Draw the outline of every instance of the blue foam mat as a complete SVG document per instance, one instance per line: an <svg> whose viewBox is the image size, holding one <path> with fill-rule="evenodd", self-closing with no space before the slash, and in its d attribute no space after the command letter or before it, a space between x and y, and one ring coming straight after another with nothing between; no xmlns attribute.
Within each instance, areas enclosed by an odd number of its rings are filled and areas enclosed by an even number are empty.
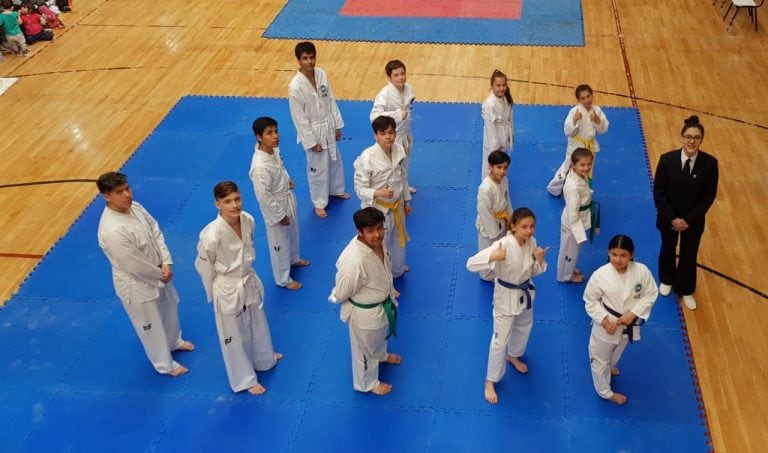
<svg viewBox="0 0 768 453"><path fill-rule="evenodd" d="M629 347L614 385L631 399L621 408L599 399L592 388L586 350L590 326L581 301L582 285L557 284L554 279L562 200L547 195L543 187L561 161L566 143L560 128L568 106L516 106L517 142L509 178L513 205L529 205L537 214L537 241L550 247L550 270L536 280L535 325L525 357L532 371L523 377L510 368L497 387L501 402L493 407L484 401L482 387L491 332L491 286L465 270L466 259L476 252L475 193L480 177L481 124L477 104L418 104L414 113L415 144L411 172L419 189L407 227L413 239L407 248L411 271L394 283L402 293L398 337L390 341L390 349L403 355L401 366L382 365L381 378L395 386L392 395L382 398L352 390L347 327L338 320L338 308L325 300L333 284L335 259L354 233L350 218L360 202L332 200L326 221L314 217L306 188L304 155L296 145L285 99L185 97L181 100L126 164L136 197L158 218L174 258L175 283L181 295L180 318L185 337L197 343L196 352L174 354L192 372L175 380L153 372L112 289L109 263L98 248L96 230L104 201L96 199L48 254L0 314L0 400L8 416L0 432L12 451L89 450L118 441L117 451L167 450L172 448L313 451L331 441L337 451L356 451L372 438L392 439L398 451L487 451L505 444L499 439L515 438L515 447L527 451L587 451L602 450L705 451L708 439L691 375L681 318L673 298L660 298L640 342ZM235 180L242 188L246 209L256 217L257 271L266 285L266 309L276 349L286 354L275 369L258 374L268 393L260 397L230 392L216 336L213 315L193 266L198 233L215 215L210 190L220 176ZM586 273L605 263L607 241L617 232L632 234L638 247L637 259L654 269L658 245L642 141L630 142L625 137L642 137L637 112L627 108L605 108L611 123L597 164L595 190L603 210L603 233L583 248L579 264ZM306 285L300 292L278 288L273 283L261 217L247 174L254 141L248 134L252 118L267 112L279 117L283 156L297 185L303 254L313 265L296 270L295 277ZM372 140L365 102L340 102L346 122L342 144L348 191L352 192L352 161ZM535 124L551 124L551 134L542 134ZM445 118L456 119L444 130Z"/></svg>

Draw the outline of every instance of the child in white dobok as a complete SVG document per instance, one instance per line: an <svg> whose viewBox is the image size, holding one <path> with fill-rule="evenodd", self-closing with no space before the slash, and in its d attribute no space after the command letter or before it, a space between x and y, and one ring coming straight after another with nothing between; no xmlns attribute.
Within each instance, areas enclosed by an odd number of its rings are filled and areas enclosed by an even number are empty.
<svg viewBox="0 0 768 453"><path fill-rule="evenodd" d="M219 211L218 216L201 231L195 267L202 279L208 301L213 304L219 341L230 386L235 393L245 390L254 395L262 394L267 390L258 382L256 371L270 370L283 355L274 351L269 328L263 308L264 292L262 283L252 266L255 259L253 240L255 222L252 216L242 210L242 198L238 188L233 181L223 181L214 186L215 205Z"/></svg>
<svg viewBox="0 0 768 453"><path fill-rule="evenodd" d="M514 131L513 108L514 103L507 82L507 76L499 70L494 70L491 79L491 92L482 104L483 136L482 178L486 178L489 169L486 165L488 157L493 151L500 151L511 155L514 143Z"/></svg>
<svg viewBox="0 0 768 453"><path fill-rule="evenodd" d="M588 349L594 387L599 396L620 405L627 401L627 396L612 391L611 384L612 377L619 375L618 363L628 343L640 340L639 326L646 322L658 295L657 286L649 269L644 265L633 261L634 253L634 243L628 236L616 235L610 242L608 248L609 263L598 268L591 276L584 292L585 309L592 320L592 327Z"/></svg>
<svg viewBox="0 0 768 453"><path fill-rule="evenodd" d="M493 405L499 401L494 385L505 375L507 360L521 374L527 373L528 367L520 358L525 353L533 322L532 304L535 298L535 290L531 278L544 272L548 266L544 258L548 248L539 248L533 235L535 231L535 214L529 209L524 207L514 210L511 221L511 231L505 236L469 259L467 263L467 269L474 272L492 269L496 277L493 299L493 333L490 344L485 385L485 399Z"/></svg>
<svg viewBox="0 0 768 453"><path fill-rule="evenodd" d="M485 249L493 243L505 236L510 225L513 210L510 202L507 175L510 159L506 153L501 151L492 151L487 158L489 171L478 188L477 199L477 209L476 226L478 233L478 251ZM481 280L494 281L494 276L491 270L479 271Z"/></svg>

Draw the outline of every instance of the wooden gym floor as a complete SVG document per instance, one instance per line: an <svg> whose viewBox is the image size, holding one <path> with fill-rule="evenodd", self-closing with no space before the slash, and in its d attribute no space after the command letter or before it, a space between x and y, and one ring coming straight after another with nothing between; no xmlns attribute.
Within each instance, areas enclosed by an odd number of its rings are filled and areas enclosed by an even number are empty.
<svg viewBox="0 0 768 453"><path fill-rule="evenodd" d="M767 285L758 263L768 255L768 235L765 227L768 193L761 170L768 168L768 97L764 93L768 63L768 29L755 32L746 12L741 12L732 31L727 33L720 9L707 1L583 0L585 47L577 48L329 42L317 42L319 65L328 71L337 98L371 100L384 81L383 63L395 57L407 63L410 81L423 101L481 102L487 94L489 74L497 67L508 74L515 102L530 104L573 104L573 87L581 82L593 85L599 105L638 106L652 167L661 153L680 146L679 133L683 118L697 113L708 131L702 148L719 157L721 174L718 198L709 215L698 263L721 274L700 269L697 295L699 310L684 312L715 451L764 451L768 445L768 359L768 338L760 327L768 322ZM0 64L0 77L19 77L19 81L0 97L3 118L0 135L0 303L7 301L22 281L96 194L93 181L29 185L22 183L96 178L101 173L119 168L183 94L286 97L288 81L295 70L294 41L262 39L261 35L285 1L214 0L207 2L123 0L79 0L75 12L63 15L67 28L57 30L54 42L33 45L28 59L10 56Z"/></svg>

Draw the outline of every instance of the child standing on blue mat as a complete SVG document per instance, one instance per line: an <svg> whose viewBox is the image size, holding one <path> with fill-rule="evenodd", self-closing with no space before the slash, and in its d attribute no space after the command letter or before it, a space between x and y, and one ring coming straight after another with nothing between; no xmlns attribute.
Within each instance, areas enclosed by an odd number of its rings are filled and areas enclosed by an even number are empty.
<svg viewBox="0 0 768 453"><path fill-rule="evenodd" d="M609 123L601 108L594 104L594 97L592 89L589 85L583 84L576 87L575 93L578 103L569 112L564 122L564 133L568 141L564 160L547 187L548 192L555 196L561 195L567 174L571 164L570 155L577 148L585 148L594 154L600 151L600 147L595 136L607 132ZM592 171L590 169L589 178L591 183Z"/></svg>
<svg viewBox="0 0 768 453"><path fill-rule="evenodd" d="M493 333L490 344L485 385L485 399L493 405L499 401L494 385L505 375L507 360L521 374L528 373L528 366L519 359L524 354L533 324L533 315L532 304L535 298L535 290L531 278L544 272L547 267L545 256L549 248L539 248L533 235L535 231L535 215L530 209L523 207L513 211L511 222L511 231L505 236L467 260L467 269L472 272L492 270L496 277L493 298Z"/></svg>
<svg viewBox="0 0 768 453"><path fill-rule="evenodd" d="M511 217L513 211L509 196L507 173L511 159L505 152L496 150L490 153L487 159L488 174L478 188L477 199L477 209L476 226L478 233L478 251L485 249L493 243L505 236L510 225ZM492 269L479 272L480 278L486 281L493 281L494 277Z"/></svg>
<svg viewBox="0 0 768 453"><path fill-rule="evenodd" d="M491 92L482 105L482 117L484 122L483 139L482 174L483 180L488 174L487 159L491 152L498 151L511 154L514 141L513 100L507 82L507 76L499 70L494 70L491 77Z"/></svg>
<svg viewBox="0 0 768 453"><path fill-rule="evenodd" d="M588 180L593 162L593 154L585 148L577 148L571 155L571 169L567 174L563 190L565 204L561 217L561 223L560 246L557 267L557 280L561 282L583 283L584 277L576 266L581 247L587 240L587 229L593 234L599 234L599 223L593 224L592 213L598 209L593 202Z"/></svg>
<svg viewBox="0 0 768 453"><path fill-rule="evenodd" d="M599 396L620 405L627 401L627 396L611 390L611 378L620 374L617 365L627 344L640 339L639 326L645 323L658 296L657 286L649 269L644 265L633 261L635 248L631 238L624 235L617 235L611 239L608 248L609 263L600 267L592 274L583 295L586 310L592 321L592 328L588 347L594 387Z"/></svg>

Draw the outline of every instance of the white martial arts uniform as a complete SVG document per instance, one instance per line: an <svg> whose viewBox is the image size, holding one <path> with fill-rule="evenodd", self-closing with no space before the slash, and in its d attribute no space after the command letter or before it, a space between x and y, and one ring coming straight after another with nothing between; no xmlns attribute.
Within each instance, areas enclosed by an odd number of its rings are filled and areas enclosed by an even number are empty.
<svg viewBox="0 0 768 453"><path fill-rule="evenodd" d="M392 267L392 273L395 278L402 276L406 267L405 260L405 246L402 237L407 243L406 218L404 211L404 203L411 201L411 195L408 190L408 184L405 151L396 141L392 147L391 160L377 143L364 150L354 163L355 172L354 181L355 192L361 201L361 208L374 207L380 210L385 216L385 245L390 255ZM394 191L393 197L387 199L374 197L374 191L388 186ZM397 215L401 221L403 236L397 225ZM394 206L390 208L383 205Z"/></svg>
<svg viewBox="0 0 768 453"><path fill-rule="evenodd" d="M478 251L484 250L493 243L506 235L508 225L511 221L513 209L510 201L507 176L504 176L498 185L489 177L485 177L478 188L476 226L478 233ZM479 272L481 279L492 282L495 278L492 269Z"/></svg>
<svg viewBox="0 0 768 453"><path fill-rule="evenodd" d="M583 295L586 312L592 319L592 328L588 347L593 381L595 389L602 398L610 398L614 393L611 389L611 368L617 365L628 342L628 335L624 332L627 326L619 326L613 336L607 333L601 323L606 318L614 323L618 318L605 309L605 305L615 312L623 314L630 311L643 321L647 320L658 295L657 286L650 271L645 265L631 261L624 274L619 274L610 263L603 265L594 272L590 278ZM640 339L640 327L633 324L633 342Z"/></svg>
<svg viewBox="0 0 768 453"><path fill-rule="evenodd" d="M381 303L373 308L361 308L351 304L349 298L360 304L375 304L391 298L396 307L397 302L393 295L393 279L385 245L383 262L370 247L355 237L343 250L336 263L337 271L334 287L328 300L333 303L341 303L340 320L348 323L350 339L354 390L365 392L369 392L379 385L378 374L379 364L388 358L387 343L388 321Z"/></svg>
<svg viewBox="0 0 768 453"><path fill-rule="evenodd" d="M307 158L307 173L311 198L315 208L323 209L327 206L329 195L341 195L345 193L344 175L342 157L336 141L336 130L344 128L344 123L326 75L325 71L319 68L315 68L316 89L305 75L298 71L289 84L289 105L291 117L297 132L297 143L301 144L305 150ZM322 152L315 152L310 149L319 144L322 148Z"/></svg>
<svg viewBox="0 0 768 453"><path fill-rule="evenodd" d="M406 83L402 93L390 82L377 94L370 115L371 122L380 116L387 116L393 118L396 123L396 142L402 146L407 157L410 153L413 142L413 138L411 125L412 121L412 107L415 100L415 95L411 85ZM407 117L403 120L403 108L408 111Z"/></svg>
<svg viewBox="0 0 768 453"><path fill-rule="evenodd" d="M127 313L148 358L157 372L167 375L181 365L173 360L171 353L183 345L178 316L179 296L172 282L161 283L162 272L160 268L161 264L174 264L156 220L139 203L134 201L128 213L122 214L106 206L99 221L98 234L99 244L111 263L114 287Z"/></svg>
<svg viewBox="0 0 768 453"><path fill-rule="evenodd" d="M547 186L547 190L553 195L557 196L561 195L566 175L569 171L571 167L571 155L576 148L586 148L594 154L596 160L596 154L601 150L596 135L605 133L608 130L609 124L608 120L602 110L599 106L593 105L589 111L579 103L571 109L564 122L564 133L568 140L565 158L563 162ZM601 121L599 125L595 124L589 117L592 112L596 113ZM574 125L573 118L577 111L581 112L582 116Z"/></svg>
<svg viewBox="0 0 768 453"><path fill-rule="evenodd" d="M492 91L482 105L482 116L484 124L483 135L483 152L481 166L483 180L488 174L488 157L492 151L501 150L511 155L514 143L514 131L513 108L504 96L498 99Z"/></svg>
<svg viewBox="0 0 768 453"><path fill-rule="evenodd" d="M535 237L530 239L521 246L511 232L467 260L468 271L475 272L491 269L497 277L494 288L493 303L493 333L490 344L487 371L487 380L497 382L502 378L506 370L506 355L518 358L524 355L533 322L533 309L527 309L527 298L523 290L508 288L499 283L498 279L517 285L527 282L533 277L546 271L547 265L546 261L540 264L535 260L533 251L537 248ZM505 251L505 260L490 262L491 253L498 248L500 243ZM535 290L530 288L531 303L535 298Z"/></svg>
<svg viewBox="0 0 768 453"><path fill-rule="evenodd" d="M246 390L258 384L255 370L264 371L275 366L276 360L266 317L263 310L264 289L261 281L252 266L255 256L253 241L254 219L249 213L242 212L240 218L242 240L233 229L220 215L201 231L197 248L198 252L195 267L202 279L208 301L213 303L218 336L230 386L234 392Z"/></svg>
<svg viewBox="0 0 768 453"><path fill-rule="evenodd" d="M272 154L260 150L256 144L249 174L251 179L264 221L270 252L270 259L274 280L278 286L286 286L293 281L290 275L291 265L296 263L300 258L299 228L298 223L296 198L290 186L291 180L286 170L278 148L274 148ZM281 220L287 216L290 221L290 225L281 225Z"/></svg>
<svg viewBox="0 0 768 453"><path fill-rule="evenodd" d="M591 204L591 192L586 178L580 177L574 172L568 172L563 190L565 204L561 217L561 225L560 244L557 267L557 280L563 282L570 281L573 276L580 250L583 245L587 240L586 230L591 229L590 209L582 208Z"/></svg>

